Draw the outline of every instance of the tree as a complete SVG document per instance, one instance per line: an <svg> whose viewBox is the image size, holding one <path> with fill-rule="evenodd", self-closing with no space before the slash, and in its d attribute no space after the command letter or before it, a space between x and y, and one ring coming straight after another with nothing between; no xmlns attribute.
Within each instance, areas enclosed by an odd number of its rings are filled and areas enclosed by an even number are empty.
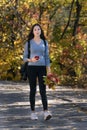
<svg viewBox="0 0 87 130"><path fill-rule="evenodd" d="M86 56L87 49L86 40L86 26L87 22L86 13L87 12L86 5L87 2L84 0L61 0L63 1L57 0L47 0L49 1L44 0L40 1L40 0L33 1L35 0L8 0L2 0L0 6L0 13L1 11L0 20L0 51L0 56L2 57L0 60L0 67L1 79L8 79L17 80L16 78L20 79L20 74L19 72L20 66L22 62L23 48L27 38L31 25L38 22L42 25L49 42L50 52L50 56L52 61L51 65L53 73L57 73L61 80L61 84L65 84L65 81L73 81L70 83L78 83L82 77L82 76L86 69L83 64L85 64L83 62ZM14 75L17 73L18 77Z"/></svg>

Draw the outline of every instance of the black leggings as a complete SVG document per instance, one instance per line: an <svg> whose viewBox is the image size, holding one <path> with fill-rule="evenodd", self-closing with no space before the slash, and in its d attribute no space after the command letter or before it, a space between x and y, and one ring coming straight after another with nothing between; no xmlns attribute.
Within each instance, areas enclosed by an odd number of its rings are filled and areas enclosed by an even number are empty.
<svg viewBox="0 0 87 130"><path fill-rule="evenodd" d="M47 110L48 108L47 100L46 91L46 85L44 85L43 76L47 75L46 74L46 67L44 66L28 66L28 76L30 88L30 102L31 110L34 111L35 109L35 99L36 89L37 83L37 79L38 77L39 89L40 93L43 106L43 110Z"/></svg>

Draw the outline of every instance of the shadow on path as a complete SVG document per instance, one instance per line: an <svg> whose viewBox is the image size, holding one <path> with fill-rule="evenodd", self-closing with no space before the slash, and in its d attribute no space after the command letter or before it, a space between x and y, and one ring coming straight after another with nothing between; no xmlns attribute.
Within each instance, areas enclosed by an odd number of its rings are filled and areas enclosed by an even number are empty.
<svg viewBox="0 0 87 130"><path fill-rule="evenodd" d="M80 129L86 130L87 128L87 91L75 89L69 89L65 87L63 87L57 86L55 91L47 89L48 100L49 104L49 110L52 111L52 115L53 115L52 119L48 121L44 121L43 116L42 105L40 96L38 88L38 86L37 85L36 104L36 110L38 114L39 118L37 121L34 121L30 120L30 113L29 94L29 87L27 83L0 83L0 129L3 130L17 130L21 129L21 128L25 130L29 129L34 130L77 130L82 130Z"/></svg>

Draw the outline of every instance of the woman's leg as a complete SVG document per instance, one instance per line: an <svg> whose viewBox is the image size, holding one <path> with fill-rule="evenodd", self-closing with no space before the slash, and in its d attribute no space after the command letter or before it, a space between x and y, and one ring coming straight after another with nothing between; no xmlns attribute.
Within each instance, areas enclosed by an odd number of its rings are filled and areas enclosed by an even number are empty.
<svg viewBox="0 0 87 130"><path fill-rule="evenodd" d="M38 77L39 85L40 93L42 101L43 106L43 110L47 110L48 108L47 98L46 91L46 85L44 83L43 76L46 76L46 67L42 66L38 67Z"/></svg>
<svg viewBox="0 0 87 130"><path fill-rule="evenodd" d="M51 119L52 115L48 110L47 96L46 93L46 85L44 85L43 75L44 76L46 76L46 67L40 67L38 73L39 84L40 92L42 100L43 107L44 113L44 120L48 120Z"/></svg>
<svg viewBox="0 0 87 130"><path fill-rule="evenodd" d="M36 87L36 81L37 75L36 74L36 70L34 66L28 66L28 76L30 88L30 106L32 111L36 110L35 109L35 101Z"/></svg>

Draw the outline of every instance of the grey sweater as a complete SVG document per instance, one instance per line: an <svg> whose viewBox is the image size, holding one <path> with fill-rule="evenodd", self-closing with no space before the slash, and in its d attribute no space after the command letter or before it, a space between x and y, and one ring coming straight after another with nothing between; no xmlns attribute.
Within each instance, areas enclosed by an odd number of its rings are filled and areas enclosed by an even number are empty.
<svg viewBox="0 0 87 130"><path fill-rule="evenodd" d="M29 62L28 65L33 66L50 66L49 51L48 47L48 43L46 40L46 45L45 47L44 42L42 39L40 44L34 43L36 42L32 39L31 41L30 39L30 58L33 58L35 56L39 56L39 60L38 60L35 62ZM28 42L26 42L24 49L23 61L24 60L26 62L28 58Z"/></svg>

